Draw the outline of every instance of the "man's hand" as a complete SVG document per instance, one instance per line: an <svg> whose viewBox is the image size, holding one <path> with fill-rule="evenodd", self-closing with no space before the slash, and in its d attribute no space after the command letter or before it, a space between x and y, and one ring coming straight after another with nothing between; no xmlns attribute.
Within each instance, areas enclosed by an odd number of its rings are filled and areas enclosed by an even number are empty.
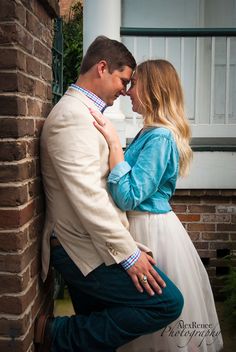
<svg viewBox="0 0 236 352"><path fill-rule="evenodd" d="M150 256L144 252L141 252L141 254L139 258L132 267L127 270L128 275L130 276L132 280L138 291L143 292L144 288L150 296L154 295L156 291L156 293L161 294L162 292L161 287L165 287L166 285L162 278L160 276L153 267L154 266L151 266L155 264L155 260Z"/></svg>

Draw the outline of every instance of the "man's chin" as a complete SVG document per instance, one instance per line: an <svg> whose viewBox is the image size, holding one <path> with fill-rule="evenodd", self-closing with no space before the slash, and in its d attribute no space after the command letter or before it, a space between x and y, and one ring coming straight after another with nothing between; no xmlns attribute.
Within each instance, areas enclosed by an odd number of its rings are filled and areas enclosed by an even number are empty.
<svg viewBox="0 0 236 352"><path fill-rule="evenodd" d="M108 107L113 105L114 104L114 100L112 101L107 102L107 105Z"/></svg>

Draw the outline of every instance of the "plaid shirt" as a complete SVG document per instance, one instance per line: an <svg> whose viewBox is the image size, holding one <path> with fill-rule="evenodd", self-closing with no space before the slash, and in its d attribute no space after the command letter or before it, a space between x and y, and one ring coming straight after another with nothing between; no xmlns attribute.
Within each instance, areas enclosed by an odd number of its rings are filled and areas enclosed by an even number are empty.
<svg viewBox="0 0 236 352"><path fill-rule="evenodd" d="M105 102L93 93L90 91L74 84L71 84L70 87L71 88L79 91L83 93L89 98L93 101L98 108L101 113L103 113L106 107L107 107Z"/></svg>
<svg viewBox="0 0 236 352"><path fill-rule="evenodd" d="M83 93L90 99L91 99L98 108L101 113L103 113L106 108L107 107L105 102L96 95L90 91L74 84L71 84L70 87L71 88L79 91ZM140 249L137 249L132 255L125 260L121 262L121 264L125 270L128 270L131 266L135 264L135 263L139 258L141 254L141 253Z"/></svg>

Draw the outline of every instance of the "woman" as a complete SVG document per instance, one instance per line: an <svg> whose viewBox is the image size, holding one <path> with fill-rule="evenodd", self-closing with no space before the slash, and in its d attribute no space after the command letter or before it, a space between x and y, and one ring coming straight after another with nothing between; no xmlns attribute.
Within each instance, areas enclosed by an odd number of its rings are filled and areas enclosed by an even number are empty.
<svg viewBox="0 0 236 352"><path fill-rule="evenodd" d="M185 302L183 312L179 319L166 328L151 335L143 336L119 349L119 352L156 352L160 351L207 352L220 351L223 345L213 297L207 273L196 250L183 226L172 210L169 201L175 190L178 175L183 176L187 174L192 156L192 152L189 145L190 135L190 128L184 113L183 96L180 81L175 69L167 60L148 60L139 65L133 77L127 95L131 98L133 110L143 116L143 127L126 151L124 157L117 133L109 120L93 112L95 120L94 125L105 137L110 149L110 174L108 178L108 187L116 204L123 210L127 211L131 233L137 241L143 243L151 249L158 267L170 277L182 292Z"/></svg>

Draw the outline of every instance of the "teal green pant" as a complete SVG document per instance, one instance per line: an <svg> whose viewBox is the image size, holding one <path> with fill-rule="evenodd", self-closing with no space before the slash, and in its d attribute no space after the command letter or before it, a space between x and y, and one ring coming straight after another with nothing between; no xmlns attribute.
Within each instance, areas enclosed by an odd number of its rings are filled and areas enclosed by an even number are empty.
<svg viewBox="0 0 236 352"><path fill-rule="evenodd" d="M61 274L69 288L76 315L69 317L56 317L52 327L53 342L51 352L69 351L74 352L113 352L122 345L142 335L154 332L166 326L173 321L176 320L181 313L183 305L183 298L180 292L174 284L159 269L155 268L167 284L161 295L148 296L148 294L138 292L129 276L121 266L116 264L109 266L101 265L85 277L83 275L61 246L52 249L51 257L51 261L56 270Z"/></svg>

